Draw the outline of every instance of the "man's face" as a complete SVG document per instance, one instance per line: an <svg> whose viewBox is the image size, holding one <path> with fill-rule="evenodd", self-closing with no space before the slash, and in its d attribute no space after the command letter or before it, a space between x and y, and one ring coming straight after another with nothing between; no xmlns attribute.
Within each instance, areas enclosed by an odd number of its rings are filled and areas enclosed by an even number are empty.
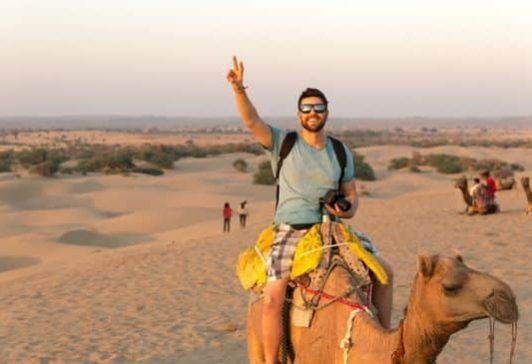
<svg viewBox="0 0 532 364"><path fill-rule="evenodd" d="M308 97L302 99L299 106L298 117L303 128L310 132L316 133L322 130L327 120L328 115L328 111L326 108L324 112L316 112L315 107L319 110L319 106L314 105L325 105L324 101L319 97ZM312 107L308 113L301 111L306 107L308 110L309 106L308 105L312 105ZM306 106L302 107L302 105L306 105Z"/></svg>

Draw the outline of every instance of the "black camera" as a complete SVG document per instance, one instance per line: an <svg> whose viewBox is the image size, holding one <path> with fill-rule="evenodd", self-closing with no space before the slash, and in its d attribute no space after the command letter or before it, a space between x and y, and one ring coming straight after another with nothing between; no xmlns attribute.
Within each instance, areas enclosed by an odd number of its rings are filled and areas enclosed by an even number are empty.
<svg viewBox="0 0 532 364"><path fill-rule="evenodd" d="M329 190L320 200L322 203L330 206L334 208L334 207L336 203L343 212L348 211L351 207L351 203L344 198L346 197L337 190Z"/></svg>

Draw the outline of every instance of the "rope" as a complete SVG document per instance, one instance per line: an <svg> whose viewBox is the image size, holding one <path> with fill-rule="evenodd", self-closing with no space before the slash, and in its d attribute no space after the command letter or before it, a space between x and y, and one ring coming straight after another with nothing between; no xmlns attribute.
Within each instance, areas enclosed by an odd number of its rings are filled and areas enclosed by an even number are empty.
<svg viewBox="0 0 532 364"><path fill-rule="evenodd" d="M495 327L495 321L490 315L489 320L489 334L488 339L489 337L490 353L490 364L493 364L494 352L494 343L495 335L494 337Z"/></svg>
<svg viewBox="0 0 532 364"><path fill-rule="evenodd" d="M512 364L515 351L517 336L517 322L513 322L512 325L512 340L511 349L510 353L509 364Z"/></svg>
<svg viewBox="0 0 532 364"><path fill-rule="evenodd" d="M257 246L256 244L254 247L254 248L257 254L261 260L265 267L267 264L266 260L265 258L258 247Z"/></svg>
<svg viewBox="0 0 532 364"><path fill-rule="evenodd" d="M300 255L302 257L313 253L317 251L328 249L332 249L332 248L341 246L345 245L349 245L351 243L342 243L338 244L333 244L326 246L324 246L310 250Z"/></svg>
<svg viewBox="0 0 532 364"><path fill-rule="evenodd" d="M355 317L361 312L365 312L371 316L372 315L368 308L363 306L360 306L351 311L349 316L347 320L347 324L346 333L343 339L340 340L339 345L340 349L343 349L343 363L348 364L349 351L353 343L351 339L353 325Z"/></svg>

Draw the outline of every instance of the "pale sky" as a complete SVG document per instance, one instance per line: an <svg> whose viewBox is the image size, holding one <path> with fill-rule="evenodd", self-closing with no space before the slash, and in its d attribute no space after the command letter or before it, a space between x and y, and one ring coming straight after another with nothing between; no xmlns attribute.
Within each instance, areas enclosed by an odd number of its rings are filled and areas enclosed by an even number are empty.
<svg viewBox="0 0 532 364"><path fill-rule="evenodd" d="M107 114L212 117L237 116L231 91L225 79L233 54L245 62L249 95L262 116L289 116L295 114L297 97L308 86L322 89L330 100L331 116L352 117L435 116L493 116L532 115L532 1L526 0L369 1L337 0L306 1L202 0L1 0L0 8L0 116L32 115Z"/></svg>

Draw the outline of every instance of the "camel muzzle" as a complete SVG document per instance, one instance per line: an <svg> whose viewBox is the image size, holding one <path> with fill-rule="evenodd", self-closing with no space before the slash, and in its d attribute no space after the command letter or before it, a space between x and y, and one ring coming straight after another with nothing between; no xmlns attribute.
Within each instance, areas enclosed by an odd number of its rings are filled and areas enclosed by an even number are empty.
<svg viewBox="0 0 532 364"><path fill-rule="evenodd" d="M519 314L518 313L518 308L514 294L504 289L494 289L483 302L483 305L489 315L496 320L506 324L517 322Z"/></svg>

